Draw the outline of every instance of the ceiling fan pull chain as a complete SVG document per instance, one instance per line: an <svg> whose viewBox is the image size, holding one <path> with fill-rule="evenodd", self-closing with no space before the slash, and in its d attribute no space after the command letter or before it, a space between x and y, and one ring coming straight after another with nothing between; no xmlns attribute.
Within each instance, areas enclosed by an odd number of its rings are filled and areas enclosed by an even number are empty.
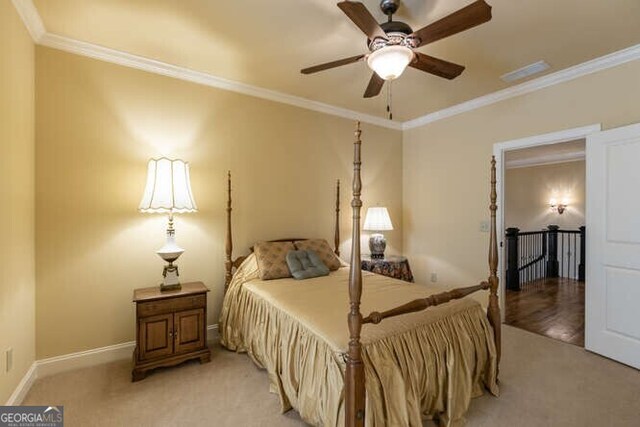
<svg viewBox="0 0 640 427"><path fill-rule="evenodd" d="M386 108L389 120L393 120L392 105L392 81L389 81L388 85L387 86L387 108Z"/></svg>

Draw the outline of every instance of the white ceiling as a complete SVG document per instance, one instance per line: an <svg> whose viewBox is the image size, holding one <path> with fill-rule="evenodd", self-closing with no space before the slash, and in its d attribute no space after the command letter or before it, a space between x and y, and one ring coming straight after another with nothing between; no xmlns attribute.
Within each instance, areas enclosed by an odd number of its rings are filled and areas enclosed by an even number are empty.
<svg viewBox="0 0 640 427"><path fill-rule="evenodd" d="M583 160L585 159L585 147L586 143L584 139L571 141L508 151L505 154L505 160L507 168L513 168L535 166Z"/></svg>
<svg viewBox="0 0 640 427"><path fill-rule="evenodd" d="M365 37L340 11L333 0L238 0L234 1L176 0L33 0L48 32L180 66L238 82L384 118L385 96L364 100L362 95L371 73L363 62L309 76L300 75L299 70L304 67L365 52ZM424 47L419 51L467 66L467 70L456 80L448 81L411 69L392 85L394 118L403 122L512 86L499 79L502 74L543 59L552 66L546 73L552 73L606 54L640 43L640 0L487 0L493 7L493 20L481 26ZM396 17L417 29L468 4L470 0L404 0ZM380 21L384 19L377 0L364 0L365 5Z"/></svg>

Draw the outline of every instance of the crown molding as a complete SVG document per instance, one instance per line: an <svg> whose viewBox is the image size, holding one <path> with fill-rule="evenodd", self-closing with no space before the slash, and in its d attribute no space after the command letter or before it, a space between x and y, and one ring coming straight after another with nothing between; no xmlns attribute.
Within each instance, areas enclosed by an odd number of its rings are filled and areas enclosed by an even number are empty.
<svg viewBox="0 0 640 427"><path fill-rule="evenodd" d="M124 66L204 85L290 105L310 110L396 130L409 130L522 95L633 61L640 59L640 43L634 46L513 86L404 122L398 122L340 107L255 86L143 57L47 32L38 12L32 0L12 0L14 5L35 43L76 54Z"/></svg>
<svg viewBox="0 0 640 427"><path fill-rule="evenodd" d="M640 43L628 48L552 73L514 86L446 108L403 123L403 130L413 129L440 120L490 105L505 100L530 93L548 87L572 80L590 74L640 59Z"/></svg>
<svg viewBox="0 0 640 427"><path fill-rule="evenodd" d="M20 17L35 43L39 43L42 38L46 33L46 30L41 18L32 0L11 0Z"/></svg>
<svg viewBox="0 0 640 427"><path fill-rule="evenodd" d="M206 73L132 54L46 32L38 44L48 47L112 63L190 82L272 101L323 113L396 130L402 130L402 123L307 99L219 77Z"/></svg>
<svg viewBox="0 0 640 427"><path fill-rule="evenodd" d="M532 157L524 159L510 160L505 161L505 169L513 169L537 166L550 165L585 160L585 150L578 150L574 152L557 153Z"/></svg>

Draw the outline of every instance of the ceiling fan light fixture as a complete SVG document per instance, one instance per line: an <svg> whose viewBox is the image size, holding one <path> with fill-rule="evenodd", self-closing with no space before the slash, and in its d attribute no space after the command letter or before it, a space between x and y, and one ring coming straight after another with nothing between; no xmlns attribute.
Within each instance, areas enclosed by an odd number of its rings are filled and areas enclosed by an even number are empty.
<svg viewBox="0 0 640 427"><path fill-rule="evenodd" d="M399 45L385 46L375 51L368 56L367 61L368 66L381 78L385 80L393 80L401 76L404 71L413 59L414 55L413 51L408 47Z"/></svg>

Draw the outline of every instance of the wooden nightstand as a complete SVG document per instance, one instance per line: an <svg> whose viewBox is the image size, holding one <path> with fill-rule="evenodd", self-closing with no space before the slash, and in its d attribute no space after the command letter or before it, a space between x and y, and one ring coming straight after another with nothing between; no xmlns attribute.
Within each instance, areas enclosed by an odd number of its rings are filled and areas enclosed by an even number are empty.
<svg viewBox="0 0 640 427"><path fill-rule="evenodd" d="M361 266L362 270L368 271L408 282L413 282L413 275L408 261L406 257L398 256L387 256L382 259L372 258L364 254L361 259Z"/></svg>
<svg viewBox="0 0 640 427"><path fill-rule="evenodd" d="M138 381L145 378L148 371L160 367L172 366L191 359L199 358L201 363L210 362L210 351L207 346L206 312L208 288L201 282L184 283L180 290L161 292L159 286L134 290L133 300L136 304L136 348L133 355L134 363L132 374L132 381Z"/></svg>

